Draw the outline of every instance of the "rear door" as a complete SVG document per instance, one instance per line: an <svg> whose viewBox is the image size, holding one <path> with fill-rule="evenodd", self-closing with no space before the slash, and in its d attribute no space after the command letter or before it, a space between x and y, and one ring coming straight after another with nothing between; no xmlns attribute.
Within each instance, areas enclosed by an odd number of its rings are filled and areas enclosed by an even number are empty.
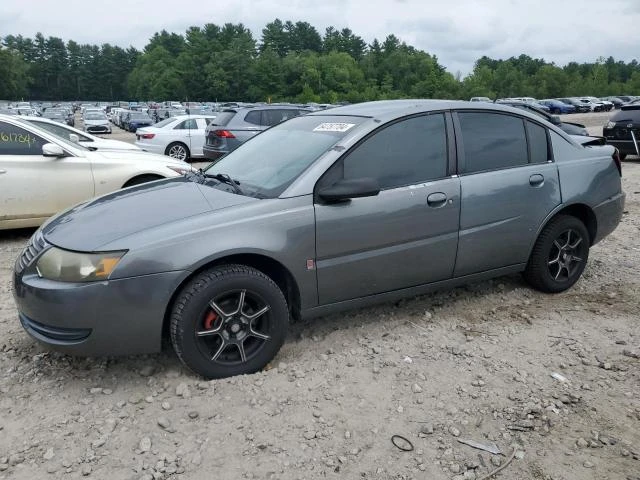
<svg viewBox="0 0 640 480"><path fill-rule="evenodd" d="M315 203L318 295L320 304L327 304L452 278L456 253L460 202L460 186L458 177L451 174L447 144L453 144L452 127L447 128L445 113L437 113L404 119L382 127L336 162L319 182L316 190L342 179L353 179L367 177L377 179L382 189L377 196L353 199L345 203L327 204L317 198Z"/></svg>
<svg viewBox="0 0 640 480"><path fill-rule="evenodd" d="M547 216L561 201L557 165L553 164L547 129L542 125L515 115L483 111L459 111L454 117L456 132L462 199L460 217L460 235L454 277L462 276L508 266L526 263L538 228Z"/></svg>
<svg viewBox="0 0 640 480"><path fill-rule="evenodd" d="M2 206L0 213L0 220L10 220L47 217L74 204L92 197L94 193L93 178L89 162L83 157L45 157L42 153L42 146L48 141L32 132L12 124L0 121L0 202Z"/></svg>

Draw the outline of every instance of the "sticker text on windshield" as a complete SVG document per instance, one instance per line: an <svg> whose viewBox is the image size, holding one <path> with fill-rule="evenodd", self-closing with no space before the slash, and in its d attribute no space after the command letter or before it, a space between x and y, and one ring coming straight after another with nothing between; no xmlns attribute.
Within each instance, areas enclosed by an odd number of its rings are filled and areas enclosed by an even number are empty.
<svg viewBox="0 0 640 480"><path fill-rule="evenodd" d="M327 132L346 132L356 124L346 123L322 123L312 130L314 131Z"/></svg>

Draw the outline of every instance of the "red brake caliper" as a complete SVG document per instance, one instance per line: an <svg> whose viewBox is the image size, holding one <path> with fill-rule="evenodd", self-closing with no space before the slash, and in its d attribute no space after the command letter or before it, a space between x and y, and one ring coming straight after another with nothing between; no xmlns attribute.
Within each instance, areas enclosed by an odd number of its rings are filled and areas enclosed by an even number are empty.
<svg viewBox="0 0 640 480"><path fill-rule="evenodd" d="M204 322L204 326L205 330L209 330L213 329L213 326L215 322L218 318L218 316L214 311L210 311L205 318Z"/></svg>

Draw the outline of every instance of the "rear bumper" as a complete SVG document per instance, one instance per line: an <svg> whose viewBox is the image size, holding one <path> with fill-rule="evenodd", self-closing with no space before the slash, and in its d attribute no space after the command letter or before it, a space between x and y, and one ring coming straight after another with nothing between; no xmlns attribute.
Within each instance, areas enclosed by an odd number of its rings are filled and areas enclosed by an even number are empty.
<svg viewBox="0 0 640 480"><path fill-rule="evenodd" d="M617 227L621 221L624 210L626 196L624 192L621 192L596 206L593 210L596 217L597 231L593 244L595 244L613 232Z"/></svg>
<svg viewBox="0 0 640 480"><path fill-rule="evenodd" d="M634 142L631 140L622 140L609 138L605 136L607 144L611 145L618 149L621 153L629 155L638 155ZM637 138L638 146L640 150L640 138Z"/></svg>
<svg viewBox="0 0 640 480"><path fill-rule="evenodd" d="M204 157L210 160L217 160L227 154L229 152L225 151L217 150L206 144L203 147L203 153Z"/></svg>

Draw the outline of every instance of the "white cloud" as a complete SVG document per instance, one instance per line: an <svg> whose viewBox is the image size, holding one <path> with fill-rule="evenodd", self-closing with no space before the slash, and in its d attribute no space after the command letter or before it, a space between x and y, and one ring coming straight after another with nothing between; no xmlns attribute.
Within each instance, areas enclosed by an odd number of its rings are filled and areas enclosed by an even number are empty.
<svg viewBox="0 0 640 480"><path fill-rule="evenodd" d="M488 2L470 0L328 0L313 2L306 0L113 0L99 4L85 0L20 0L5 4L0 19L0 32L33 37L38 30L46 36L56 36L84 43L105 43L142 48L153 33L162 29L182 33L188 26L209 23L244 23L258 40L265 24L276 18L307 21L316 27L321 35L329 24L339 28L348 27L369 42L376 38L380 40L392 33L416 47L437 55L441 63L451 71L469 72L475 59L483 55L495 58L503 58L523 53L558 63L593 61L602 56L629 61L637 55L637 47L640 43L640 9L638 0L495 0Z"/></svg>

